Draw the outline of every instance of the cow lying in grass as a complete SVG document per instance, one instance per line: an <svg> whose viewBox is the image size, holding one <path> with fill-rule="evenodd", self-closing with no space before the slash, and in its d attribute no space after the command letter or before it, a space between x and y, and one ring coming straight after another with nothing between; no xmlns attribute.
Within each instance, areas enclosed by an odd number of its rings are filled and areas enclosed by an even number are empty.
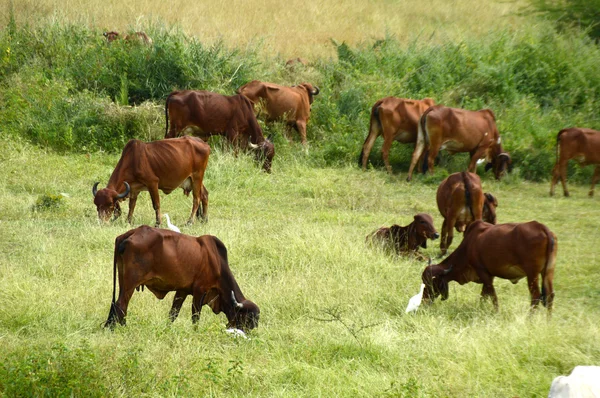
<svg viewBox="0 0 600 398"><path fill-rule="evenodd" d="M418 251L418 247L427 248L427 239L437 239L439 235L434 226L432 217L424 213L420 213L414 216L413 222L408 225L403 227L395 224L390 227L382 227L368 235L366 239L368 243L379 244L383 246L386 250L392 250L398 255L411 253L423 258Z"/></svg>

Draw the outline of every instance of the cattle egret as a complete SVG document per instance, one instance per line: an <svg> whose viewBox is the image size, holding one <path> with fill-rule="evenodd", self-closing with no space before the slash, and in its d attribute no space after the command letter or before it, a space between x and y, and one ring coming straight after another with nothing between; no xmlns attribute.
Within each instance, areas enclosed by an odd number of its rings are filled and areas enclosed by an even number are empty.
<svg viewBox="0 0 600 398"><path fill-rule="evenodd" d="M576 366L569 376L559 376L554 379L551 386L548 398L596 397L600 397L600 367L596 366Z"/></svg>
<svg viewBox="0 0 600 398"><path fill-rule="evenodd" d="M246 339L248 338L244 331L241 330L236 328L229 328L225 330L227 334L233 335L231 336L235 338L240 337Z"/></svg>
<svg viewBox="0 0 600 398"><path fill-rule="evenodd" d="M179 228L171 223L169 216L166 213L164 214L167 221L168 228L173 231L180 233L181 232Z"/></svg>
<svg viewBox="0 0 600 398"><path fill-rule="evenodd" d="M412 312L417 310L419 307L421 303L425 286L426 285L422 283L420 288L420 292L416 295L410 298L408 305L406 309L406 313Z"/></svg>

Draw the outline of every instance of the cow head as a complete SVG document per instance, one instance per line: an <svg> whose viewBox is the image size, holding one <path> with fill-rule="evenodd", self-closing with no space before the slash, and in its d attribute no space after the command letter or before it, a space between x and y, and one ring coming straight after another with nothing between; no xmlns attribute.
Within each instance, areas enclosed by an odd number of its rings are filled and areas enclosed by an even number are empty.
<svg viewBox="0 0 600 398"><path fill-rule="evenodd" d="M263 161L263 168L267 173L271 173L271 169L272 161L274 157L275 153L274 146L272 142L266 139L258 144L253 144L250 142L248 143L249 147L254 153L256 162Z"/></svg>
<svg viewBox="0 0 600 398"><path fill-rule="evenodd" d="M313 87L310 83L304 83L300 85L301 87L305 88L309 96L309 103L312 104L313 100L313 96L315 96L319 94L320 92L319 88L316 86Z"/></svg>
<svg viewBox="0 0 600 398"><path fill-rule="evenodd" d="M416 215L415 214L413 223L415 232L418 237L425 238L421 244L422 249L427 247L426 239L431 239L435 240L439 237L439 233L436 230L433 224L433 218L428 214L424 213L420 213Z"/></svg>
<svg viewBox="0 0 600 398"><path fill-rule="evenodd" d="M511 163L511 158L508 152L502 152L494 156L493 155L491 162L488 162L485 167L485 172L493 168L494 176L498 180L507 172L508 168Z"/></svg>
<svg viewBox="0 0 600 398"><path fill-rule="evenodd" d="M109 43L119 38L119 33L114 31L109 31L111 32L104 32L103 35L107 40Z"/></svg>
<svg viewBox="0 0 600 398"><path fill-rule="evenodd" d="M448 297L448 275L452 270L452 265L445 269L441 264L435 265L431 265L431 259L422 274L422 280L425 285L425 289L423 295L423 301L431 303L440 295L442 296L442 300L446 300Z"/></svg>
<svg viewBox="0 0 600 398"><path fill-rule="evenodd" d="M234 291L231 291L231 296L233 308L233 317L229 320L228 327L232 327L240 329L244 331L256 328L258 325L260 314L260 309L256 304L249 300L243 300L240 304L236 299Z"/></svg>
<svg viewBox="0 0 600 398"><path fill-rule="evenodd" d="M112 214L114 214L116 219L120 214L120 207L118 202L126 197L130 191L130 187L128 183L124 181L125 191L121 193L109 188L105 188L100 190L97 189L99 182L96 182L93 186L94 203L97 208L98 216L101 221L107 222Z"/></svg>
<svg viewBox="0 0 600 398"><path fill-rule="evenodd" d="M492 224L496 224L496 209L498 206L498 201L493 195L489 193L485 193L484 196L485 196L484 201L483 212L482 216L484 221Z"/></svg>

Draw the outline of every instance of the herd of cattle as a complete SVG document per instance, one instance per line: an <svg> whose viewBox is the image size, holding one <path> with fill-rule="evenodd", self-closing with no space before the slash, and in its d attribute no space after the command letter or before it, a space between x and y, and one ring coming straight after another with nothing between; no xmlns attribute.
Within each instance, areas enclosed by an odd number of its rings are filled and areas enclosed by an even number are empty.
<svg viewBox="0 0 600 398"><path fill-rule="evenodd" d="M453 241L453 231L464 232L463 242L439 264L429 264L422 273L424 302L431 302L440 295L444 301L448 296L448 283L453 280L461 284L475 282L483 285L482 298L491 297L494 307L498 306L493 281L496 277L516 282L526 276L531 297L531 307L535 308L540 302L551 311L554 294L552 285L557 249L557 236L543 224L537 222L496 224L497 199L491 193L484 193L475 168L481 159L487 160L486 171L492 169L497 180L507 172L512 158L502 147L493 112L488 109L473 111L436 105L432 99L417 100L389 97L376 101L371 111L369 131L358 164L366 169L370 152L378 136L383 135L382 154L386 169L391 172L388 156L393 141L416 144L406 179L410 181L415 167L420 163L424 172L433 170L435 158L443 148L450 153L469 152L470 160L466 171L453 174L440 183L437 193L437 205L443 220L440 248L444 255ZM165 106L166 131L165 139L147 143L136 140L128 142L105 188L98 190L98 181L92 188L99 219L106 221L121 215L120 202L129 198L128 220L131 224L138 193L149 190L156 218L156 228L161 224L159 189L168 194L180 186L187 196L192 191L193 203L188 223L193 223L196 217L207 221L208 192L202 183L211 148L205 141L212 135L224 135L235 151L251 150L266 172L271 172L275 152L273 143L264 136L256 115L264 113L266 121L282 120L299 132L302 144L307 145L306 128L314 98L319 94L319 88L307 83L289 87L258 81L253 81L240 87L235 95L228 96L206 91L175 91L168 95ZM224 312L231 327L246 330L257 327L260 311L258 306L244 297L228 265L226 247L214 236L193 237L167 230L141 226L116 238L114 250L113 299L106 327L125 322L128 304L134 290L146 287L161 300L170 291L176 292L170 314L172 321L176 318L187 295L192 295L192 321L198 320L202 306L207 303L216 314ZM569 195L566 185L567 162L572 158L583 165L596 164L589 196L593 195L594 186L600 176L600 132L582 128L570 128L559 131L557 138L557 161L552 173L551 195L560 177L565 197ZM378 229L367 237L368 242L377 242L399 254L418 254L418 247L426 247L427 240L440 238L430 215L420 213L410 225ZM150 39L138 33L124 38L151 43ZM104 34L109 41L119 38L115 31ZM115 295L117 274L119 283L119 296ZM183 136L188 131L197 137Z"/></svg>

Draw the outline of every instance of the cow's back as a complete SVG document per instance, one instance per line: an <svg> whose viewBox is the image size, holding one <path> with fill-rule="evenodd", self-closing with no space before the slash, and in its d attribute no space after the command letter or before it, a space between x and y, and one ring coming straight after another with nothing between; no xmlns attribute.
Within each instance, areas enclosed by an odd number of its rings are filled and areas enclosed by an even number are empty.
<svg viewBox="0 0 600 398"><path fill-rule="evenodd" d="M451 217L450 212L463 213L462 215L471 218L471 210L475 213L481 212L483 207L483 201L475 199L483 195L480 178L477 174L465 172L465 176L468 180L469 188L470 206L478 206L482 209L476 209L472 207L470 211L467 207L465 181L463 178L463 173L455 173L444 179L438 188L436 195L437 204L441 215L445 218Z"/></svg>
<svg viewBox="0 0 600 398"><path fill-rule="evenodd" d="M586 164L596 164L600 163L600 132L598 131L586 128L569 128L560 131L558 137L561 152L566 152L570 158L574 158L578 162Z"/></svg>

